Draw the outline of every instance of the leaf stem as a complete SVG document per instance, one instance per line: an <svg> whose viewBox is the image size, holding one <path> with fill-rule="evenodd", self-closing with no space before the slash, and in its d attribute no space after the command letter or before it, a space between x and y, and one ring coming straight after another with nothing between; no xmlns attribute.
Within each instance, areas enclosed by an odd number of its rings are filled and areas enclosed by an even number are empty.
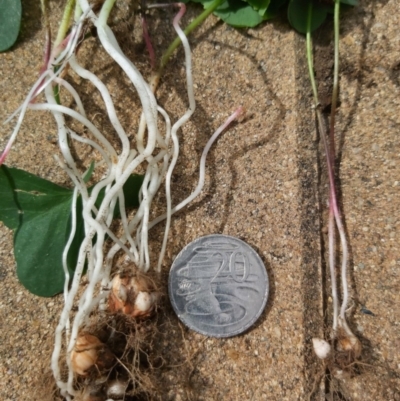
<svg viewBox="0 0 400 401"><path fill-rule="evenodd" d="M99 19L99 23L102 25L106 25L110 13L114 5L116 0L106 0L103 5L100 12Z"/></svg>
<svg viewBox="0 0 400 401"><path fill-rule="evenodd" d="M328 156L331 161L331 166L333 174L333 181L335 178L334 170L335 166L335 134L334 130L335 126L335 120L338 90L339 55L339 12L340 0L335 0L334 17L334 67L333 84L330 121L330 142L329 147L330 152ZM328 227L329 245L329 263L331 274L332 293L337 294L337 285L335 265L336 243L335 215L333 208L334 201L332 198L332 191L330 191ZM338 302L337 295L331 297L334 301L333 332L336 333L338 322Z"/></svg>
<svg viewBox="0 0 400 401"><path fill-rule="evenodd" d="M317 119L318 126L323 143L326 155L329 180L329 231L329 265L330 269L332 293L333 311L333 331L336 332L338 321L338 300L335 265L335 237L334 216L336 217L335 209L337 211L335 188L331 156L328 142L326 136L326 131L321 112L319 103L318 94L314 73L312 47L311 28L312 14L313 9L311 1L308 6L306 40L306 47L308 67L314 100L314 107Z"/></svg>
<svg viewBox="0 0 400 401"><path fill-rule="evenodd" d="M330 152L327 158L329 157L331 161L331 165L334 181L335 177L335 119L338 89L339 65L339 8L340 0L335 0L334 21L334 56L333 81L330 126ZM337 288L335 262L336 250L336 237L335 216L333 208L334 201L332 191L330 191L329 208L329 221L328 225L329 247L329 264L331 272L332 293L337 294ZM338 300L336 295L334 302L333 331L336 333L338 321Z"/></svg>
<svg viewBox="0 0 400 401"><path fill-rule="evenodd" d="M335 0L334 13L334 63L333 84L330 119L330 155L332 162L332 167L334 170L335 152L335 140L334 136L335 120L336 110L337 106L338 92L339 60L339 22L340 4L340 0Z"/></svg>
<svg viewBox="0 0 400 401"><path fill-rule="evenodd" d="M41 0L41 5L42 13L46 31L45 45L45 49L43 59L43 65L40 71L41 75L47 68L48 63L50 58L51 50L51 30L49 18L48 5L48 0Z"/></svg>
<svg viewBox="0 0 400 401"><path fill-rule="evenodd" d="M68 0L68 1L65 7L60 26L57 35L56 39L54 43L53 48L55 48L63 41L66 36L67 32L69 28L73 10L74 10L75 6L75 1L77 0Z"/></svg>
<svg viewBox="0 0 400 401"><path fill-rule="evenodd" d="M329 183L329 198L330 202L329 217L329 259L331 279L333 306L333 330L336 331L337 326L343 329L349 337L356 338L347 324L345 316L349 297L347 277L348 246L345 232L341 216L340 208L337 201L333 162L334 164L334 148L330 149L327 137L327 133L318 99L317 87L315 81L313 65L311 33L312 3L310 2L308 7L307 28L306 40L307 42L307 58L311 83L313 91L315 103L315 111L319 129L326 155ZM341 278L343 297L339 315L337 311L338 307L338 299L336 282L335 263L335 239L334 234L335 230L334 223L335 221L340 238L342 253ZM335 66L336 80L335 84L336 88L333 94L332 108L334 113L336 109L337 97L338 73L338 67L339 55L338 51L339 35L339 8L338 4L340 0L335 0ZM334 127L334 122L331 121L331 127ZM333 137L334 131L335 130L331 131Z"/></svg>
<svg viewBox="0 0 400 401"><path fill-rule="evenodd" d="M316 83L314 75L312 46L311 31L312 11L313 7L311 2L309 2L308 8L307 21L306 44L307 59L308 65L309 75L311 83L314 99L315 107L317 107L319 103Z"/></svg>
<svg viewBox="0 0 400 401"><path fill-rule="evenodd" d="M207 18L224 0L214 0L208 8L207 8L186 27L183 32L187 36ZM162 71L168 62L173 53L180 44L181 40L178 35L170 45L162 56L160 66L157 75L161 75Z"/></svg>

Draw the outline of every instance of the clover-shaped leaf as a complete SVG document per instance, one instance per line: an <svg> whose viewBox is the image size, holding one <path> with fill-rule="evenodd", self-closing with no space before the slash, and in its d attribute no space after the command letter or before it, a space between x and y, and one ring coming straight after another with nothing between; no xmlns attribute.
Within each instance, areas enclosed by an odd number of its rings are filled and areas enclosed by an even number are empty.
<svg viewBox="0 0 400 401"><path fill-rule="evenodd" d="M59 186L25 171L13 168L9 168L3 165L0 169L0 219L6 226L14 231L14 253L17 265L17 274L20 281L28 290L36 295L48 297L63 291L65 276L62 264L62 253L69 237L70 227L73 190ZM82 202L78 198L77 211L77 230L67 258L69 271L74 272L80 246L84 237L83 219L81 214ZM131 175L123 187L126 207L138 207L138 194L143 180L143 176ZM104 190L98 197L99 202L104 196ZM115 213L116 217L119 212L117 207Z"/></svg>
<svg viewBox="0 0 400 401"><path fill-rule="evenodd" d="M8 49L14 44L17 39L19 33L21 21L22 9L21 4L21 0L0 0L0 52L4 51Z"/></svg>

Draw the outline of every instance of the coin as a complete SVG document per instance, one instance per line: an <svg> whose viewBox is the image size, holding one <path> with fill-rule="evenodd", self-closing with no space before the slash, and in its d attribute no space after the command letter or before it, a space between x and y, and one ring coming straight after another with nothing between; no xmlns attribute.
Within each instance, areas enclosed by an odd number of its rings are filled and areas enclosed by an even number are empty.
<svg viewBox="0 0 400 401"><path fill-rule="evenodd" d="M174 261L169 276L169 296L175 312L181 321L190 328L204 335L215 337L229 337L237 335L247 330L258 319L265 307L268 298L269 284L267 272L261 259L255 251L246 243L236 238L224 235L215 234L199 238L187 245L179 254Z"/></svg>

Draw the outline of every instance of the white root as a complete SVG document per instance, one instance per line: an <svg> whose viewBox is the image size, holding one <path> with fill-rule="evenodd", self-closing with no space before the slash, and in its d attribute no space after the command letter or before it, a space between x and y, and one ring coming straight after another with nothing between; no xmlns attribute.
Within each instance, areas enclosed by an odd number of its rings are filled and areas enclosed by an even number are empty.
<svg viewBox="0 0 400 401"><path fill-rule="evenodd" d="M91 314L97 308L104 309L111 289L111 271L116 253L122 249L140 271L147 272L150 268L150 254L148 244L148 229L166 218L166 227L156 270L160 271L166 248L171 221L171 215L181 209L199 194L204 184L206 156L212 144L226 126L242 112L241 107L220 127L207 144L201 157L199 183L194 192L177 206L171 207L171 179L179 153L178 130L189 120L195 109L190 47L185 35L179 26L182 10L174 20L174 26L182 42L185 52L186 79L189 104L187 111L172 126L168 114L158 104L150 87L132 62L124 55L107 23L107 18L115 0L106 0L98 17L94 14L86 0L79 0L76 11L76 23L64 44L55 49L46 70L35 83L19 110L18 120L5 151L0 158L0 163L4 160L19 130L27 109L44 110L52 113L57 124L59 145L62 158L56 158L62 168L70 177L75 187L72 204L72 228L62 256L62 262L65 275L64 305L55 334L55 342L51 363L53 373L62 396L69 400L77 394L74 384L74 372L84 376L98 357L95 351L100 345L91 336L81 334ZM118 117L108 88L96 75L81 66L76 59L76 51L83 24L89 20L95 25L102 46L128 77L139 95L142 109L141 126L133 148ZM81 98L72 85L59 76L68 65L81 78L89 81L99 91L111 123L119 140L119 145L116 149L86 114ZM71 151L71 145L77 141L95 150L102 159L98 164L105 168L102 179L89 191ZM140 204L134 216L129 219L125 209L123 187L128 179L139 167L146 172L140 192ZM67 257L77 229L77 200L82 201L85 238L80 247L74 275L70 278ZM146 316L153 310L159 297L157 292L140 288L136 293L131 316ZM153 200L165 179L167 213L150 222L150 213ZM75 103L74 109L57 104L53 89L53 84L58 84L71 95ZM110 229L117 203L120 211L123 234L118 238ZM89 138L83 137L68 127L65 115L87 127ZM66 381L61 372L63 341L66 347L68 374ZM92 341L94 346L86 355L79 352L83 341ZM127 290L120 286L118 290L119 302L124 304ZM104 254L106 235L115 243L108 252ZM31 103L42 91L45 95L47 103ZM79 295L85 266L87 267L86 284ZM95 206L102 190L105 194L100 205ZM78 309L73 317L72 310L75 305ZM159 120L159 113L162 117L163 129ZM147 137L143 128L143 123L147 128Z"/></svg>

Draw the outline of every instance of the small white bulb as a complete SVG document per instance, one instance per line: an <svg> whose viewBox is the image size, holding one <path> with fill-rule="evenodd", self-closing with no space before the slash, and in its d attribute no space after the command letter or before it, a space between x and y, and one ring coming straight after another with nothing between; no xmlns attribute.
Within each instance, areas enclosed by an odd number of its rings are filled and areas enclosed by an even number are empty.
<svg viewBox="0 0 400 401"><path fill-rule="evenodd" d="M321 360L326 359L329 354L331 350L331 348L330 344L326 341L322 339L316 338L312 338L313 346L314 351L318 358L323 359Z"/></svg>
<svg viewBox="0 0 400 401"><path fill-rule="evenodd" d="M123 399L125 395L126 390L128 386L128 383L118 380L114 380L109 383L108 384L107 393L107 397L109 397L109 399L116 400Z"/></svg>
<svg viewBox="0 0 400 401"><path fill-rule="evenodd" d="M151 295L147 292L142 291L140 292L139 292L135 301L135 307L138 311L143 312L148 312L151 308L153 303Z"/></svg>

